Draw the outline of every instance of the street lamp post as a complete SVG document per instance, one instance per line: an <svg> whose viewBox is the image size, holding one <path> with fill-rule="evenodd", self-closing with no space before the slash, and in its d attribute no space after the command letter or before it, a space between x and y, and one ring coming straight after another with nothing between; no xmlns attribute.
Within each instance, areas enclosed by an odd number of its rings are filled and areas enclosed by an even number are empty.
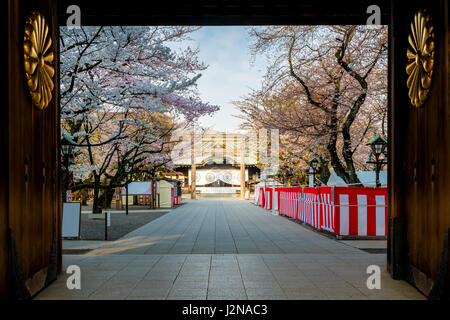
<svg viewBox="0 0 450 320"><path fill-rule="evenodd" d="M367 163L374 164L375 164L376 180L376 187L380 187L381 185L379 178L379 173L381 169L384 164L387 164L387 141L383 138L378 135L372 139L367 143L365 144L370 146L372 150L370 154L369 155ZM375 157L375 161L371 161L371 157L373 154ZM380 157L383 153L384 154L384 158L380 158Z"/></svg>
<svg viewBox="0 0 450 320"><path fill-rule="evenodd" d="M307 166L309 167L306 167L305 171L306 175L308 178L308 186L311 187L312 185L311 174L312 176L312 171L311 167Z"/></svg>
<svg viewBox="0 0 450 320"><path fill-rule="evenodd" d="M64 165L66 173L65 186L64 184L65 191L67 191L69 187L69 180L70 174L69 167L74 161L74 157L73 150L75 145L74 141L65 135L61 138L61 145L63 156L64 161Z"/></svg>
<svg viewBox="0 0 450 320"><path fill-rule="evenodd" d="M128 177L130 170L129 166L127 164L124 169L125 169L126 177L126 182L125 180L126 186L125 184L126 194L126 215L128 215Z"/></svg>
<svg viewBox="0 0 450 320"><path fill-rule="evenodd" d="M313 177L313 186L316 186L315 178L316 170L318 163L318 161L315 157L313 158L309 161L310 167L311 165L311 170Z"/></svg>

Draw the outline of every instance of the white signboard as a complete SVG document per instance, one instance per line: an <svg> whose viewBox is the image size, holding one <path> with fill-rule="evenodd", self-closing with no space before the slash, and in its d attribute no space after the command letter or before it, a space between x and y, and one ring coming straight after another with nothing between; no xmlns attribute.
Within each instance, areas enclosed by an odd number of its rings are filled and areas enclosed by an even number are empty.
<svg viewBox="0 0 450 320"><path fill-rule="evenodd" d="M71 238L78 238L79 240L80 235L81 213L81 203L77 202L73 202L69 203L64 203L63 206L62 234L62 237Z"/></svg>
<svg viewBox="0 0 450 320"><path fill-rule="evenodd" d="M107 227L110 227L111 225L111 213L109 212L107 212Z"/></svg>

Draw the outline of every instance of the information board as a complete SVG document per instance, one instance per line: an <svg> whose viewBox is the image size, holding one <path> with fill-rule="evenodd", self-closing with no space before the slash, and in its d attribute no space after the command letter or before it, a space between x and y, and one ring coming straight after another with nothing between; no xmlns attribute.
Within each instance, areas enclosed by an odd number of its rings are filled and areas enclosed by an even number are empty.
<svg viewBox="0 0 450 320"><path fill-rule="evenodd" d="M64 203L63 206L62 234L62 238L75 238L80 239L81 211L81 202L72 202L70 203Z"/></svg>

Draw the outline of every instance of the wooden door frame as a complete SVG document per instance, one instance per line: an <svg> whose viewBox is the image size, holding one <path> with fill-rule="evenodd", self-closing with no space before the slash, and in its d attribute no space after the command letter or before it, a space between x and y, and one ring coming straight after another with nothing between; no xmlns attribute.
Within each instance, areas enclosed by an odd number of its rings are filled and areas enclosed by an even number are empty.
<svg viewBox="0 0 450 320"><path fill-rule="evenodd" d="M406 278L405 241L405 225L401 175L403 171L401 162L397 160L399 150L395 147L401 129L395 117L399 116L394 108L396 102L403 98L394 89L401 85L395 75L395 71L403 69L396 65L396 48L398 44L395 39L396 17L401 15L401 7L392 0L369 0L340 2L329 0L315 1L311 0L295 1L284 0L278 1L254 0L249 3L237 0L221 1L216 5L207 0L195 1L191 0L178 3L160 2L152 5L152 11L142 10L140 2L128 1L125 8L123 1L101 0L96 1L48 0L52 6L54 29L58 36L58 26L64 24L67 17L66 9L69 5L78 4L82 12L82 24L89 25L159 25L163 23L175 25L185 24L198 25L252 25L275 24L363 24L368 15L365 10L369 5L378 4L382 7L382 23L388 25L389 40L388 89L388 197L388 234L387 267L394 279L402 279ZM0 240L8 244L7 233L9 204L6 200L8 175L9 160L2 157L3 165L0 171L0 184ZM60 200L56 205L58 214L55 218L58 232L58 256L57 271L62 272L62 241L61 234L62 204ZM9 149L7 134L8 118L12 116L6 107L6 116L2 117L0 142L4 149ZM60 166L58 165L56 176L57 190L61 190L60 175ZM59 85L55 85L58 112L60 114L59 96ZM11 103L8 93L9 87L4 87L6 106ZM59 65L59 41L54 41L58 51L55 62ZM57 119L58 133L60 135L60 115ZM57 145L57 154L60 155L60 142L58 138ZM0 255L0 263L4 262L4 257ZM260 10L260 16L252 15ZM56 78L59 84L59 75L57 71ZM403 52L398 52L398 57L402 56ZM185 12L186 16L176 15ZM0 291L0 297L4 292ZM8 28L8 39L10 31ZM418 1L413 0L417 5Z"/></svg>

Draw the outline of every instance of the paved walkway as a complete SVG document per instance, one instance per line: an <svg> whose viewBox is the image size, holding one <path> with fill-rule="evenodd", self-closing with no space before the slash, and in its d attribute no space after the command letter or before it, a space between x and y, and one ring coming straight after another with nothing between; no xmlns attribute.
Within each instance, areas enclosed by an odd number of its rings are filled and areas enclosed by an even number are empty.
<svg viewBox="0 0 450 320"><path fill-rule="evenodd" d="M68 290L66 286L67 275L63 274L53 284L38 295L37 299L337 299L423 299L422 295L404 281L392 280L386 271L386 255L367 253L349 245L328 238L280 216L276 216L248 202L230 198L213 198L194 201L183 199L187 203L116 241L96 244L95 249L86 255L63 255L64 270L68 265L75 264L81 267L81 290ZM376 264L381 268L381 290L369 290L366 285L368 266Z"/></svg>

